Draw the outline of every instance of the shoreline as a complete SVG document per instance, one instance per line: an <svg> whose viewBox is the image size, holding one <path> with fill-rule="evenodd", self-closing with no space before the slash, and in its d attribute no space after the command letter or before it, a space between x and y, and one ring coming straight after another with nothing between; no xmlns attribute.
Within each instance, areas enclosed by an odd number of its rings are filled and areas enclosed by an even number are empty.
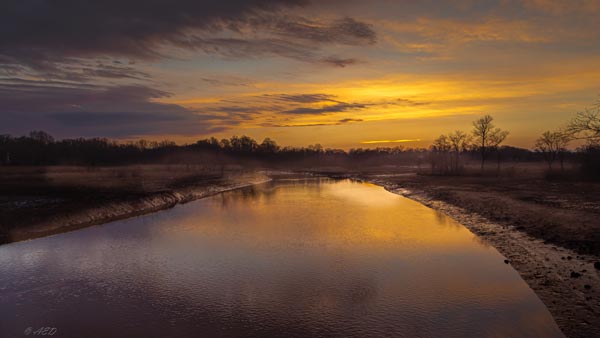
<svg viewBox="0 0 600 338"><path fill-rule="evenodd" d="M228 181L200 186L190 186L166 191L149 193L133 199L111 201L102 205L98 205L61 215L57 215L38 223L11 229L8 233L6 241L0 245L23 241L80 229L94 225L98 225L148 214L172 208L179 204L183 204L224 192L243 188L268 182L272 178L265 177L252 177L248 179L226 180Z"/></svg>
<svg viewBox="0 0 600 338"><path fill-rule="evenodd" d="M395 181L391 177L354 174L329 174L321 173L316 176L353 179L378 185L391 192L414 200L426 206L443 213L465 226L479 239L489 244L502 254L547 307L561 330L567 337L587 337L600 336L600 270L593 264L600 262L600 258L596 255L578 252L527 233L520 224L514 220L500 221L491 219L487 209L475 210L464 201L451 198L432 190L432 186L409 184L415 181ZM246 176L231 177L217 181L207 181L162 191L157 191L123 200L113 200L106 203L92 204L87 207L67 213L57 214L41 222L11 229L6 244L74 230L169 209L175 206L220 193L267 182L273 179L270 175L250 175ZM448 190L456 189L456 186L443 186Z"/></svg>
<svg viewBox="0 0 600 338"><path fill-rule="evenodd" d="M341 175L344 177L381 186L388 191L411 199L435 210L443 213L465 226L476 236L492 246L505 257L512 266L546 306L554 318L559 327L567 337L587 337L600 336L600 275L594 265L598 260L598 256L577 253L572 250L535 238L520 230L515 226L492 221L475 212L467 210L456 203L449 202L433 196L424 189L408 188L400 184L379 178L371 178L359 175Z"/></svg>

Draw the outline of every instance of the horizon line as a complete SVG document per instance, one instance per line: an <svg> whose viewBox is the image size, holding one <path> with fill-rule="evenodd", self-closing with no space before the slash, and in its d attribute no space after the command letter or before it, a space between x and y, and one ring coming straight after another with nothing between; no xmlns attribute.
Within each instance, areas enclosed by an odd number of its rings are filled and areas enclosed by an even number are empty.
<svg viewBox="0 0 600 338"><path fill-rule="evenodd" d="M422 140L420 139L399 139L395 140L372 140L362 141L359 143L364 144L368 144L387 143L401 143L414 142L418 142Z"/></svg>

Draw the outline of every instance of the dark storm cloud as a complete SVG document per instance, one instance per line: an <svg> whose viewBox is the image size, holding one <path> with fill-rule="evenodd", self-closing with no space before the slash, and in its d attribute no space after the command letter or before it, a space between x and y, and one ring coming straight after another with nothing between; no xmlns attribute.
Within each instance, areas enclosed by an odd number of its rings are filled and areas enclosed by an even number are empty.
<svg viewBox="0 0 600 338"><path fill-rule="evenodd" d="M177 56L176 48L241 59L275 56L317 64L337 66L344 62L323 61L335 58L326 52L328 45L368 45L376 42L376 33L370 25L348 17L324 20L302 17L293 11L309 4L308 0L232 0L220 1L198 0L118 0L87 1L77 0L6 0L0 2L0 78L0 125L4 131L16 130L23 126L42 129L57 128L66 133L75 132L102 134L109 136L156 133L200 133L204 130L222 130L259 113L257 109L240 106L223 106L205 113L193 112L179 105L156 102L171 94L153 88L151 77L137 61L158 61ZM212 86L252 86L251 82L230 78L203 77L199 80ZM286 109L273 105L267 109L279 111Z"/></svg>
<svg viewBox="0 0 600 338"><path fill-rule="evenodd" d="M244 19L248 15L261 10L270 11L285 7L303 5L307 1L299 0L245 0L211 1L181 0L175 2L158 0L114 0L92 1L70 0L9 0L0 5L0 45L4 51L11 49L24 54L36 55L55 54L82 56L91 55L120 55L146 57L158 56L154 44L175 39L191 28L214 30L229 22L233 22Z"/></svg>
<svg viewBox="0 0 600 338"><path fill-rule="evenodd" d="M7 0L0 3L0 65L4 72L17 73L23 71L22 66L49 77L60 78L61 73L72 73L112 78L132 76L131 70L126 67L115 66L92 69L81 61L99 57L138 59L160 59L165 57L159 47L169 44L232 57L275 55L312 62L318 59L313 44L370 44L375 42L376 34L370 25L351 18L345 18L324 23L288 14L282 14L281 10L304 6L309 2L304 0L247 0L205 1L183 0L173 2L157 0L100 1L60 0ZM238 32L238 38L217 38L218 33L225 31ZM249 33L260 31L274 37L270 38L246 38ZM64 69L65 64L84 69Z"/></svg>
<svg viewBox="0 0 600 338"><path fill-rule="evenodd" d="M174 121L189 120L188 116L184 115L169 113L151 113L129 112L64 112L62 113L51 113L48 116L60 122L64 125L73 127L110 125L119 124L153 123L160 122Z"/></svg>
<svg viewBox="0 0 600 338"><path fill-rule="evenodd" d="M86 86L66 82L54 81L28 81L22 80L18 82L10 81L0 81L0 102L1 100L0 112L56 112L89 111L93 112L106 111L130 112L134 111L163 112L184 112L186 109L177 105L152 102L152 99L169 97L169 93L144 86L115 86L111 87L90 85Z"/></svg>
<svg viewBox="0 0 600 338"><path fill-rule="evenodd" d="M366 104L352 103L342 103L337 104L318 108L306 107L301 107L280 112L283 114L300 115L322 115L332 113L336 113L354 110L362 109L366 107Z"/></svg>
<svg viewBox="0 0 600 338"><path fill-rule="evenodd" d="M154 99L169 97L170 93L143 86L119 86L79 85L64 81L29 81L21 79L0 80L0 120L1 132L11 131L24 132L30 129L43 129L61 136L94 136L125 137L133 135L170 134L199 134L223 125L232 126L239 123L233 119L212 114L199 114L178 105L154 102Z"/></svg>

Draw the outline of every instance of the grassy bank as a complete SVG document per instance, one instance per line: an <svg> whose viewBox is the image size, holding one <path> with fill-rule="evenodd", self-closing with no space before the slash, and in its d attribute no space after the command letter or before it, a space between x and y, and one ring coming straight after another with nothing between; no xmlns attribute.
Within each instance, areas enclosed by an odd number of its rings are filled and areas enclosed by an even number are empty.
<svg viewBox="0 0 600 338"><path fill-rule="evenodd" d="M0 242L5 243L43 236L152 212L220 192L252 184L266 180L266 176L255 172L245 172L237 168L214 169L201 166L182 165L156 166L90 167L0 167Z"/></svg>

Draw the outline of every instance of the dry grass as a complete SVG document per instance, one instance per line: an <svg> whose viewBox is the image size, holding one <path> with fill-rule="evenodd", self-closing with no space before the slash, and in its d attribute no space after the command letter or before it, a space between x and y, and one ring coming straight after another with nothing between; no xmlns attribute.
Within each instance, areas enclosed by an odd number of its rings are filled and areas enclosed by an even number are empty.
<svg viewBox="0 0 600 338"><path fill-rule="evenodd" d="M175 184L180 181L195 177L218 177L222 175L220 169L194 165L140 165L136 166L98 167L59 166L47 167L0 167L0 194L19 194L23 192L37 191L39 192L55 190L59 191L82 190L94 191L131 192L152 192L170 188Z"/></svg>

